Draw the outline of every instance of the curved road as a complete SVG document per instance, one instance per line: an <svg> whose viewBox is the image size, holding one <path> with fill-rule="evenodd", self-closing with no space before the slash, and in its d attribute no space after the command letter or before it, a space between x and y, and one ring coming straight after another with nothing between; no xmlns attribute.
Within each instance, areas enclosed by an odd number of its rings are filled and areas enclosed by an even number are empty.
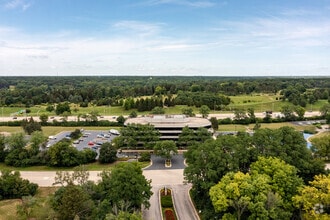
<svg viewBox="0 0 330 220"><path fill-rule="evenodd" d="M166 168L160 169L153 169L153 167L157 168L161 165L159 163L163 164L161 160L156 159L154 164L147 169L142 171L147 180L151 179L151 182L153 194L150 200L150 206L149 210L143 210L143 219L148 220L162 220L159 199L159 190L164 187L171 188L173 192L174 204L177 214L179 220L197 220L199 219L195 209L190 199L189 192L190 184L184 184L183 169L176 169ZM22 178L27 179L32 182L36 183L40 186L52 186L56 173L57 172L51 171L20 171ZM102 171L89 171L89 180L96 181L100 180L100 177L97 175ZM181 162L183 167L183 158L179 156L175 158L175 163L179 163Z"/></svg>

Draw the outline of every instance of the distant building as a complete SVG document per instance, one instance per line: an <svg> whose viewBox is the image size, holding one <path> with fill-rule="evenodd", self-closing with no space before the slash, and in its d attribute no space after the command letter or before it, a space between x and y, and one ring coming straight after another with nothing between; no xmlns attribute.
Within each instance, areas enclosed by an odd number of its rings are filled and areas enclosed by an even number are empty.
<svg viewBox="0 0 330 220"><path fill-rule="evenodd" d="M211 129L211 123L208 119L195 117L187 117L184 115L151 115L144 117L130 118L125 121L124 126L126 126L129 124L148 124L152 125L157 129L158 129L161 135L160 139L165 140L177 140L179 135L184 127L188 127L195 130L202 127L202 128Z"/></svg>

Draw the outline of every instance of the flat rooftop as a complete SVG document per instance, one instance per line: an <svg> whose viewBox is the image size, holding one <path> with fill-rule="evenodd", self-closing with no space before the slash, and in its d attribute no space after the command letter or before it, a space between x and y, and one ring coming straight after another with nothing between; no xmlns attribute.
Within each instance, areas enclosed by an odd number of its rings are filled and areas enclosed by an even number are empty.
<svg viewBox="0 0 330 220"><path fill-rule="evenodd" d="M126 120L124 125L133 124L150 124L154 126L156 128L182 128L186 126L190 128L209 127L211 126L211 122L208 119L196 117L187 117L184 115L151 115L149 116L133 118L130 118Z"/></svg>

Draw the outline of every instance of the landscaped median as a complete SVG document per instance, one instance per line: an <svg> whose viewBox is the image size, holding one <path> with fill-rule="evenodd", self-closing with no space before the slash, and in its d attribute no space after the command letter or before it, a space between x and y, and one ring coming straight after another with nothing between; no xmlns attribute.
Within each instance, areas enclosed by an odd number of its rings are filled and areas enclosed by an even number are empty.
<svg viewBox="0 0 330 220"><path fill-rule="evenodd" d="M160 195L161 206L162 212L161 211L163 220L176 220L178 219L176 215L175 209L173 205L172 190L168 188L165 187L161 189L159 193Z"/></svg>

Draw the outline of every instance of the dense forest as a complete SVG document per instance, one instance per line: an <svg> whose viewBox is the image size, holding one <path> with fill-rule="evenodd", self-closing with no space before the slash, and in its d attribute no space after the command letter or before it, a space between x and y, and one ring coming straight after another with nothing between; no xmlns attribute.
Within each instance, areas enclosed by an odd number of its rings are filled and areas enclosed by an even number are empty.
<svg viewBox="0 0 330 220"><path fill-rule="evenodd" d="M173 77L161 76L144 77L126 76L91 76L45 77L37 76L35 77L2 77L0 80L0 104L3 106L22 106L29 107L41 104L50 104L68 101L68 102L78 104L82 107L90 103L99 106L106 105L119 106L123 106L127 109L144 107L141 111L145 110L145 103L154 103L152 106L164 105L171 106L178 104L197 106L205 105L214 108L214 102L219 110L230 103L228 96L232 96L244 94L263 93L274 94L281 93L281 98L291 102L296 105L304 107L308 104L312 104L320 99L329 99L330 89L330 78L310 78L248 77L244 78L224 77L189 77L177 76ZM160 104L158 97L163 97Z"/></svg>

